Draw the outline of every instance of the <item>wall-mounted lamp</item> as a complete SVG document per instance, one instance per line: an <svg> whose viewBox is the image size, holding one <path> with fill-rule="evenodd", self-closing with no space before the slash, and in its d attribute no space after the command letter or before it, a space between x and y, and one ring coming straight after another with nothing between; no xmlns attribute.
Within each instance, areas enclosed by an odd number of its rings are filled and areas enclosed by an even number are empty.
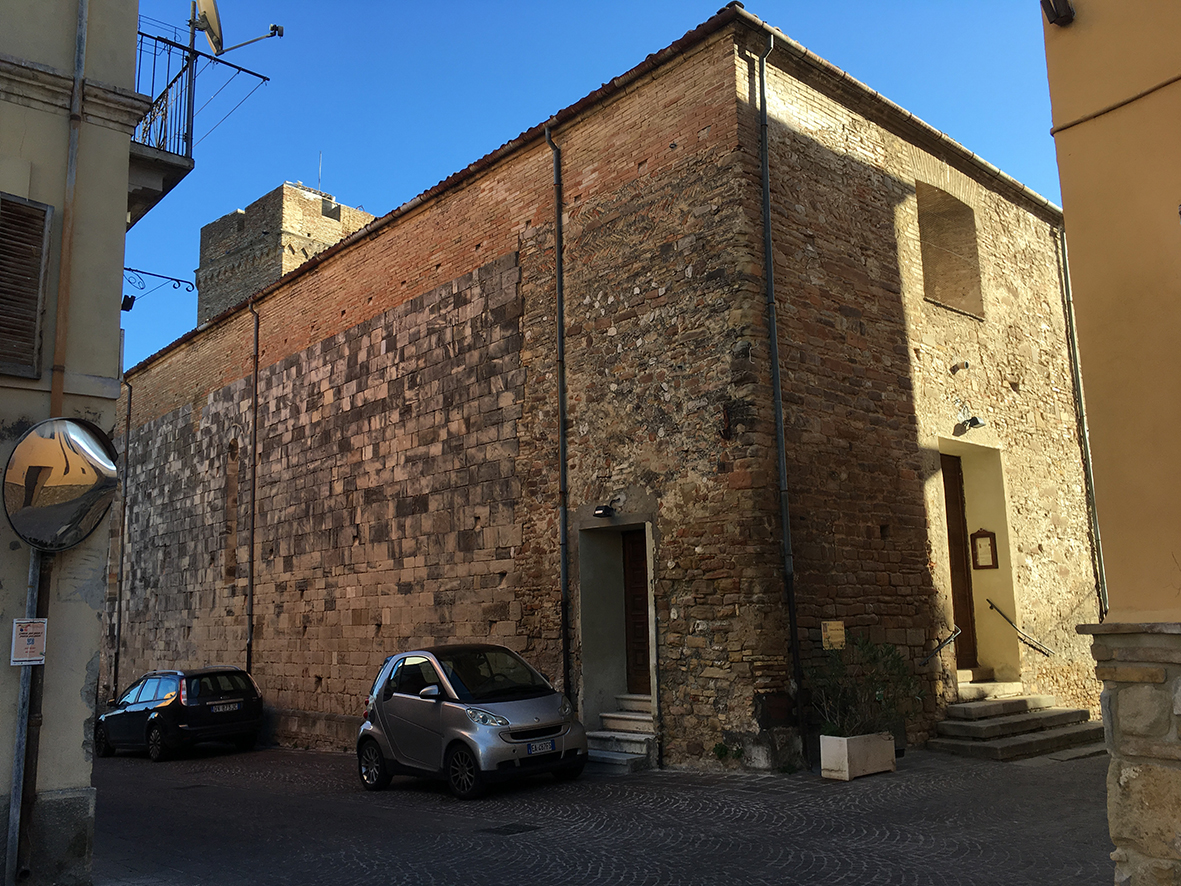
<svg viewBox="0 0 1181 886"><path fill-rule="evenodd" d="M968 361L964 360L960 360L952 364L949 371L954 375L960 371L966 370L970 367Z"/></svg>
<svg viewBox="0 0 1181 886"><path fill-rule="evenodd" d="M983 427L987 424L985 421L976 416L971 416L963 422L965 429L970 430L978 429Z"/></svg>
<svg viewBox="0 0 1181 886"><path fill-rule="evenodd" d="M595 507L593 514L595 518L609 518L615 515L615 509L609 504L603 504Z"/></svg>
<svg viewBox="0 0 1181 886"><path fill-rule="evenodd" d="M1070 0L1041 0L1041 5L1050 25L1064 26L1069 25L1075 19L1075 12Z"/></svg>
<svg viewBox="0 0 1181 886"><path fill-rule="evenodd" d="M136 297L131 295L123 295L121 303L121 311L126 312L130 312L132 309L136 300Z"/></svg>

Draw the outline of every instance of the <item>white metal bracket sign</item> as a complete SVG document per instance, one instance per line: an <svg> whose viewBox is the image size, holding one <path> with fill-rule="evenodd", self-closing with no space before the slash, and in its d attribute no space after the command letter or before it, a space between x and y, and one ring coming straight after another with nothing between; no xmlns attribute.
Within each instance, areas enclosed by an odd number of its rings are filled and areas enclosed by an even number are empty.
<svg viewBox="0 0 1181 886"><path fill-rule="evenodd" d="M35 665L43 665L45 660L45 649L47 625L47 618L20 618L13 621L13 631L10 664L14 666Z"/></svg>

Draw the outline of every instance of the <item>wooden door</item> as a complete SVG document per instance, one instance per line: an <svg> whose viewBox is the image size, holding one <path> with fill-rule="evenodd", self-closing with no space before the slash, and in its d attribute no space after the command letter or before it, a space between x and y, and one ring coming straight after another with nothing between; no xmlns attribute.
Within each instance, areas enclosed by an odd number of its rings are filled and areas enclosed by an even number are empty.
<svg viewBox="0 0 1181 886"><path fill-rule="evenodd" d="M625 632L627 691L631 694L647 695L651 694L648 607L648 586L646 532L642 529L622 532L625 606Z"/></svg>
<svg viewBox="0 0 1181 886"><path fill-rule="evenodd" d="M954 620L961 632L955 643L957 669L975 668L978 664L977 639L975 629L971 582L969 541L965 513L962 465L959 457L941 454L941 463L945 495Z"/></svg>

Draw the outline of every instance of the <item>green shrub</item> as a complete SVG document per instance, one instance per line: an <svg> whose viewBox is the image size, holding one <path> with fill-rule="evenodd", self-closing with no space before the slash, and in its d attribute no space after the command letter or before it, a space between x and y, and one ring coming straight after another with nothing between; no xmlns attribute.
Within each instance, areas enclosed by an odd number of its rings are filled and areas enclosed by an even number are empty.
<svg viewBox="0 0 1181 886"><path fill-rule="evenodd" d="M808 670L808 684L811 690L812 707L820 726L821 734L847 736L893 731L916 708L922 696L920 681L911 673L909 664L896 646L871 642L867 637L856 637L842 649L828 649L821 664Z"/></svg>

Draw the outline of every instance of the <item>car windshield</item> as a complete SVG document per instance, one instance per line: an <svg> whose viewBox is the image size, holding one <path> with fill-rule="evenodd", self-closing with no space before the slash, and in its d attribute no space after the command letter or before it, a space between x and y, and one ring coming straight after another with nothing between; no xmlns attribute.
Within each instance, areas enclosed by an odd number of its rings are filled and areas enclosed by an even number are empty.
<svg viewBox="0 0 1181 886"><path fill-rule="evenodd" d="M465 701L495 701L537 697L553 691L546 679L515 654L506 649L463 648L435 653L437 659L460 700Z"/></svg>

